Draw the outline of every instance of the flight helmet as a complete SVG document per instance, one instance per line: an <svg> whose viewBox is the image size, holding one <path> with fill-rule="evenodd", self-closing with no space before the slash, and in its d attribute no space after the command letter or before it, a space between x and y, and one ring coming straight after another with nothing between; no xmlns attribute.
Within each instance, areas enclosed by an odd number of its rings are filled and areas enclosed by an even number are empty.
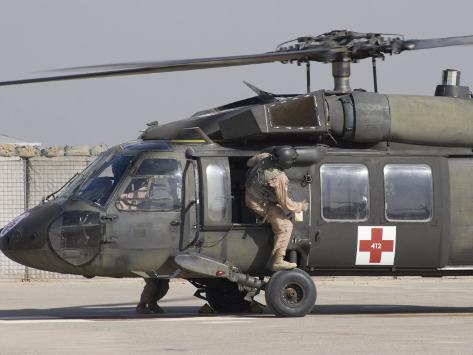
<svg viewBox="0 0 473 355"><path fill-rule="evenodd" d="M289 146L282 146L274 149L272 154L272 158L275 163L276 166L281 169L287 169L291 168L293 164L296 160L298 156L297 152L296 151L293 147Z"/></svg>

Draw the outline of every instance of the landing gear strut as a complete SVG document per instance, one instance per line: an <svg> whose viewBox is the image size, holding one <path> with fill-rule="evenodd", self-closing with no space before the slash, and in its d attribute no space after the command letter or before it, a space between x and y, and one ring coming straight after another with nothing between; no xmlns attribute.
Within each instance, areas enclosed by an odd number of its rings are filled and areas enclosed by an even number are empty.
<svg viewBox="0 0 473 355"><path fill-rule="evenodd" d="M262 277L257 277L242 273L236 268L202 255L180 254L175 257L175 262L185 270L208 276L204 279L188 279L192 284L197 287L196 296L207 301L214 310L218 312L230 313L241 312L248 309L253 299L261 290L265 290L265 297L267 305L278 317L299 317L304 316L312 310L316 299L316 287L309 275L304 271L297 269L286 271L280 271L273 274L267 284ZM205 293L205 297L201 294Z"/></svg>
<svg viewBox="0 0 473 355"><path fill-rule="evenodd" d="M201 279L187 280L197 288L194 296L207 301L212 310L218 313L239 313L251 311L252 303L252 298L248 298L248 291L242 290L237 283L224 279L213 278L211 279Z"/></svg>
<svg viewBox="0 0 473 355"><path fill-rule="evenodd" d="M241 313L249 310L250 302L245 299L246 292L240 290L237 284L223 279L215 279L206 288L206 297L209 304L216 312L223 313Z"/></svg>

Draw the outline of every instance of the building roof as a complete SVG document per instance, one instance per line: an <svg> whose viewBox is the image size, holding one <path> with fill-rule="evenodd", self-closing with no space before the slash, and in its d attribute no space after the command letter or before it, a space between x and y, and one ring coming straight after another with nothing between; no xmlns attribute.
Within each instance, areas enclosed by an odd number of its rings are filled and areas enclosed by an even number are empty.
<svg viewBox="0 0 473 355"><path fill-rule="evenodd" d="M10 144L22 146L29 146L27 145L34 146L39 146L42 144L38 143L28 142L22 139L9 136L2 134L0 134L0 144Z"/></svg>

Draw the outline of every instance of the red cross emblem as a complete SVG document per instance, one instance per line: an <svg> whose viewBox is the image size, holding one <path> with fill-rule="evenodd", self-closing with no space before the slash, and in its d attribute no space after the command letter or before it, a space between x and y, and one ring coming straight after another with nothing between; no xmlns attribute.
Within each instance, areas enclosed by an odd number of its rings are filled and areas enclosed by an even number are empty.
<svg viewBox="0 0 473 355"><path fill-rule="evenodd" d="M394 260L395 244L396 234L394 226L382 227L359 226L358 229L358 247L356 265L368 265L372 264L385 265L394 265Z"/></svg>

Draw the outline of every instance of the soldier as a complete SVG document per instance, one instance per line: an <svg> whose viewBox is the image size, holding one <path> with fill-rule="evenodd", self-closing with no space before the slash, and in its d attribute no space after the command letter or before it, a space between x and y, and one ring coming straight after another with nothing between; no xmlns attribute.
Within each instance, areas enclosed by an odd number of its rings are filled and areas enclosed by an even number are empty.
<svg viewBox="0 0 473 355"><path fill-rule="evenodd" d="M118 209L127 211L130 210L135 210L139 209L140 205L147 199L148 195L148 178L136 178L127 188L117 201L116 206Z"/></svg>
<svg viewBox="0 0 473 355"><path fill-rule="evenodd" d="M136 312L141 314L158 313L163 313L162 308L156 303L163 297L164 297L169 289L169 279L144 278L145 283L140 299L140 301L136 307Z"/></svg>
<svg viewBox="0 0 473 355"><path fill-rule="evenodd" d="M298 213L308 210L308 205L307 201L297 202L291 200L288 196L288 179L284 171L292 166L297 158L297 153L295 149L289 146L274 148L272 154L268 153L260 153L253 157L247 162L247 166L251 168L248 174L246 185L246 193L245 198L246 206L263 218L263 221L271 224L274 235L274 245L272 253L273 259L271 269L274 271L285 270L289 270L297 267L297 264L284 261L287 247L292 233L293 225L286 215L286 211Z"/></svg>

